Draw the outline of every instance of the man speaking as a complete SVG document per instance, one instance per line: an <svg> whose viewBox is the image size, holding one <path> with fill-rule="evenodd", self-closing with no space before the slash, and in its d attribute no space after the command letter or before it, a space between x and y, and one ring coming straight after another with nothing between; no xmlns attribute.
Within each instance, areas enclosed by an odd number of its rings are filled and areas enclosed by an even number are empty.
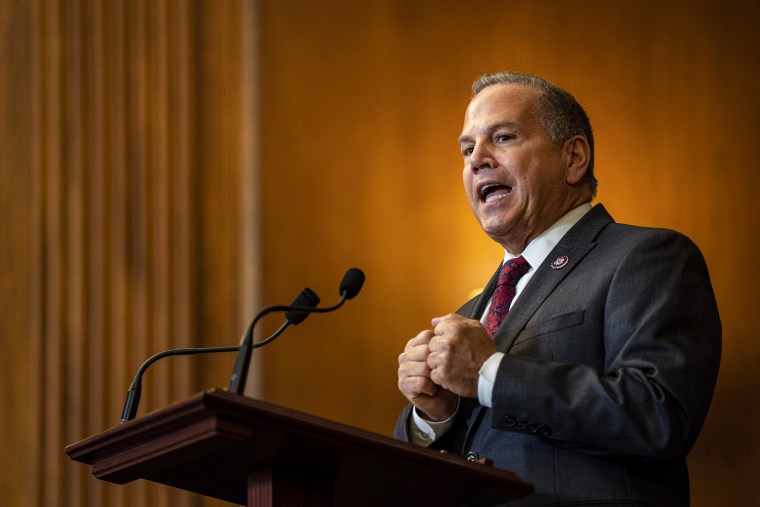
<svg viewBox="0 0 760 507"><path fill-rule="evenodd" d="M697 247L687 237L670 230L635 227L616 223L601 204L591 205L596 192L593 134L587 115L571 95L537 76L507 72L481 76L474 84L459 143L464 162L464 189L472 210L485 233L504 248L504 259L483 292L452 314L432 319L431 327L411 338L399 358L398 387L410 403L397 420L396 438L461 454L471 460L485 460L533 484L536 492L509 505L682 506L690 504L686 456L699 434L710 404L720 362L721 325L705 262Z"/></svg>

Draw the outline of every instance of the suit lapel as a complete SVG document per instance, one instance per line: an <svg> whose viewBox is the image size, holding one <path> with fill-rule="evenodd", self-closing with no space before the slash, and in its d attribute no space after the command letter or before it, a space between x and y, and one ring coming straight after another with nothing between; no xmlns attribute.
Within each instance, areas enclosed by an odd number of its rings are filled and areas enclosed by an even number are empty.
<svg viewBox="0 0 760 507"><path fill-rule="evenodd" d="M507 315L504 321L497 331L494 338L500 350L508 352L514 342L516 337L523 329L527 322L565 277L569 275L572 271L595 246L594 240L601 229L613 221L602 205L597 205L591 210L576 224L572 227L536 270L536 271ZM567 257L567 263L560 269L551 268L551 262L563 256Z"/></svg>
<svg viewBox="0 0 760 507"><path fill-rule="evenodd" d="M461 449L454 449L461 454L464 454L469 447L469 443L473 434L471 430L480 426L480 423L486 412L486 408L480 405L477 399L466 398L462 398L460 402L460 410L467 414L466 421L467 419L466 429ZM464 310L463 315L471 319L480 320L484 313L498 282L498 277L501 267L501 262L480 295L476 297L475 302L471 301L459 311ZM469 311L466 310L466 306L472 304Z"/></svg>
<svg viewBox="0 0 760 507"><path fill-rule="evenodd" d="M480 320L484 313L492 295L496 288L498 280L498 276L501 268L501 262L499 265L486 286L479 296L477 296L477 300L472 310L467 317L471 319Z"/></svg>

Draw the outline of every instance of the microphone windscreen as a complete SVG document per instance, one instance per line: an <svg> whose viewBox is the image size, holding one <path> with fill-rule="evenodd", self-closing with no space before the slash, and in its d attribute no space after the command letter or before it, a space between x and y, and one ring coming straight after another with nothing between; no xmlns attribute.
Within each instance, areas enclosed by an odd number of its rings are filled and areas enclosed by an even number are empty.
<svg viewBox="0 0 760 507"><path fill-rule="evenodd" d="M321 300L317 294L310 288L306 287L296 298L291 305L292 306L317 307ZM285 312L285 317L287 321L294 325L298 325L302 322L309 316L311 312L291 310Z"/></svg>
<svg viewBox="0 0 760 507"><path fill-rule="evenodd" d="M345 274L339 286L339 294L347 299L352 299L358 294L365 280L365 275L359 268L350 268Z"/></svg>

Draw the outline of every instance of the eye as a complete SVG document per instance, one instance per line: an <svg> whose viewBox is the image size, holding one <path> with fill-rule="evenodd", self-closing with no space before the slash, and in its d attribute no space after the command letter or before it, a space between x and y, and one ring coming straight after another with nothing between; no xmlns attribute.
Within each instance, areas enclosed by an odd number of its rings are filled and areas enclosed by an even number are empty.
<svg viewBox="0 0 760 507"><path fill-rule="evenodd" d="M511 134L503 133L499 133L501 134L496 134L495 138L495 142L507 142L515 138L515 135Z"/></svg>
<svg viewBox="0 0 760 507"><path fill-rule="evenodd" d="M470 145L463 145L465 146L461 146L460 151L461 149L462 156L466 157L472 154L474 150L474 146Z"/></svg>

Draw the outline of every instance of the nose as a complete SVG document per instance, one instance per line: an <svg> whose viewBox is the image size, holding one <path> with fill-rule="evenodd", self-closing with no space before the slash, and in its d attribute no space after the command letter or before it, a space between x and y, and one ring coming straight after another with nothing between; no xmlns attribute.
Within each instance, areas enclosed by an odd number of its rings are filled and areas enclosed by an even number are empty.
<svg viewBox="0 0 760 507"><path fill-rule="evenodd" d="M476 143L470 156L468 162L468 164L471 168L473 172L477 172L482 169L490 169L496 167L497 163L487 143L481 143Z"/></svg>

